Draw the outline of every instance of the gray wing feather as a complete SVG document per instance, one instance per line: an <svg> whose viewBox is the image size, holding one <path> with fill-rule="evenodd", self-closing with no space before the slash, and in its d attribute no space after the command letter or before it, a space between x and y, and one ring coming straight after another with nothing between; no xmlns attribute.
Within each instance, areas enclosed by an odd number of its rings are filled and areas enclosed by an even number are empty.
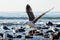
<svg viewBox="0 0 60 40"><path fill-rule="evenodd" d="M29 18L29 21L34 21L32 20L36 18L35 17L32 11L32 9L29 4L27 4L26 9L27 14Z"/></svg>
<svg viewBox="0 0 60 40"><path fill-rule="evenodd" d="M37 22L37 20L47 13L53 9L52 7L51 9L50 9L47 11L43 13L39 16L33 20L33 23Z"/></svg>

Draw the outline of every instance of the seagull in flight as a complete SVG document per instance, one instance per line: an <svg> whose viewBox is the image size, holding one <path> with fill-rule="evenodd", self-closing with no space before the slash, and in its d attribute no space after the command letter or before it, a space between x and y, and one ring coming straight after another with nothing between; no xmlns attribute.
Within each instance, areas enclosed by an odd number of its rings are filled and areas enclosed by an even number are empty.
<svg viewBox="0 0 60 40"><path fill-rule="evenodd" d="M29 21L24 24L26 24L30 26L31 27L36 27L35 23L39 20L37 19L39 19L44 15L53 9L53 8L50 9L43 13L37 17L34 16L32 9L28 3L26 6L26 12L28 16L29 20Z"/></svg>

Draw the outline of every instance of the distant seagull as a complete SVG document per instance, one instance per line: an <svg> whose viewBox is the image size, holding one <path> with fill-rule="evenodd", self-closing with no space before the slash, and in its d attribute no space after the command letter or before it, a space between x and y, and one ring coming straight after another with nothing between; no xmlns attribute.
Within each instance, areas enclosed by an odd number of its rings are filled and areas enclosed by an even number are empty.
<svg viewBox="0 0 60 40"><path fill-rule="evenodd" d="M33 13L32 9L28 3L26 7L26 12L29 18L29 22L26 22L26 24L27 24L31 27L35 27L36 25L35 24L38 20L40 18L47 13L53 9L54 8L52 8L38 16L38 17L35 18L34 14Z"/></svg>

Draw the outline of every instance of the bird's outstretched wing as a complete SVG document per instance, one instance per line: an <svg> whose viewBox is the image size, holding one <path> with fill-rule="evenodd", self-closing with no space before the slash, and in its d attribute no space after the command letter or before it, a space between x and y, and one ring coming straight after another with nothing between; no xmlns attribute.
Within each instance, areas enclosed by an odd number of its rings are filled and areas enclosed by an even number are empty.
<svg viewBox="0 0 60 40"><path fill-rule="evenodd" d="M29 18L29 21L33 21L35 18L35 17L33 13L32 9L28 3L26 7L26 12Z"/></svg>
<svg viewBox="0 0 60 40"><path fill-rule="evenodd" d="M53 9L52 7L51 9L50 9L47 11L43 13L32 21L34 22L32 23L36 23L39 18L40 18L47 13Z"/></svg>

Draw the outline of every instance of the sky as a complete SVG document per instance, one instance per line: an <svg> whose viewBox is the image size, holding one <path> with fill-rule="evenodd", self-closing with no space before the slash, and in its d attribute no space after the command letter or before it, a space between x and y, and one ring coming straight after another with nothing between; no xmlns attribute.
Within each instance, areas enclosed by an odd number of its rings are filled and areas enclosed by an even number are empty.
<svg viewBox="0 0 60 40"><path fill-rule="evenodd" d="M51 11L60 11L60 7L59 3L60 5L60 0L0 0L0 12L25 12L26 10L26 8L25 8L28 3L32 8L33 11L35 12L44 11L49 9L53 7L55 8Z"/></svg>

